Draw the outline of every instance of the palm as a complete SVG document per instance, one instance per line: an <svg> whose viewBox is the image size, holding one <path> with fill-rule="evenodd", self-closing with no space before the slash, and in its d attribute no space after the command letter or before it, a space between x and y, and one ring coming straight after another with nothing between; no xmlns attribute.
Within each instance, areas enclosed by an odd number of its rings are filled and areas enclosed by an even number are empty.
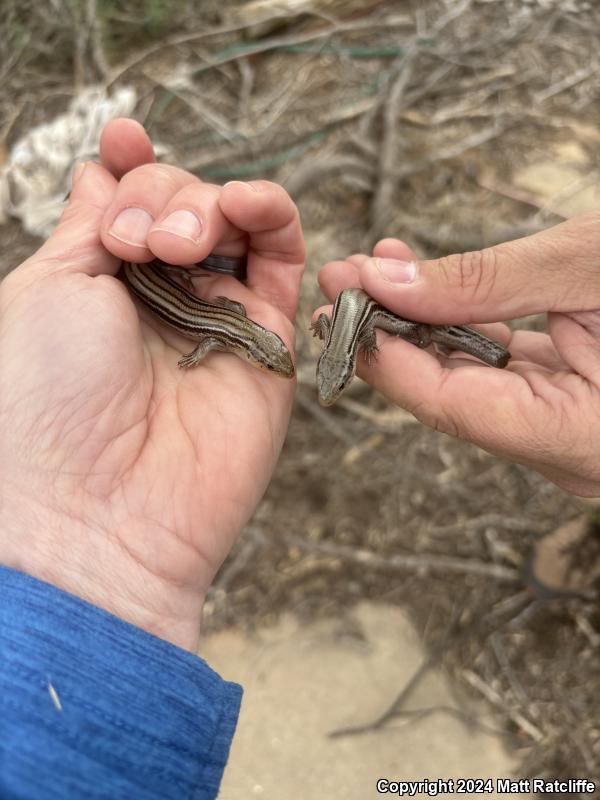
<svg viewBox="0 0 600 800"><path fill-rule="evenodd" d="M2 394L0 410L4 420L0 459L11 474L34 467L39 481L68 484L61 511L77 516L84 505L94 505L97 524L107 531L127 531L126 547L152 571L161 570L169 580L186 581L194 575L207 587L235 536L262 495L283 439L293 388L292 382L262 373L229 354L211 355L202 366L184 373L177 365L177 359L193 345L150 318L142 322L122 283L110 276L91 277L70 273L51 277L27 289L18 273L3 288L1 317L4 329L2 340L3 385L11 390ZM267 326L285 327L281 314L257 299L255 308L248 311ZM157 538L162 542L160 559L146 543ZM222 291L230 279L218 279L214 291Z"/></svg>
<svg viewBox="0 0 600 800"><path fill-rule="evenodd" d="M231 354L212 354L198 367L184 372L177 364L179 358L193 348L194 344L166 330L146 312L141 326L142 338L140 342L136 313L132 309L131 339L144 393L135 400L135 413L145 417L144 441L138 447L138 458L127 482L131 508L143 510L148 486L154 487L156 508L160 510L160 523L174 536L185 541L209 565L210 579L228 551L235 536L253 511L265 490L285 435L294 387L293 381L260 372ZM266 327L291 332L291 326L276 310L257 300L256 307L248 307L249 314ZM228 293L232 279L217 279L210 291L211 296ZM180 568L186 571L190 566L188 548L182 548Z"/></svg>
<svg viewBox="0 0 600 800"><path fill-rule="evenodd" d="M533 444L519 459L566 489L573 490L577 483L579 491L587 488L581 474L592 477L597 460L593 443L600 432L600 419L595 411L597 390L590 379L595 366L584 356L586 333L575 321L573 315L550 314L550 334L538 334L525 331L507 331L507 345L513 354L512 362L504 373L496 376L481 376L481 396L496 396L506 418L512 404L512 427L516 440L529 441ZM512 449L496 446L495 451L505 456L514 457ZM568 451L578 456L571 458L564 458ZM588 420L588 426L581 426L581 419ZM589 490L595 481L589 480ZM590 430L590 422L595 431Z"/></svg>
<svg viewBox="0 0 600 800"><path fill-rule="evenodd" d="M600 416L597 412L596 388L584 365L586 360L582 329L568 315L554 314L551 319L551 335L524 331L512 331L502 323L476 326L481 332L503 343L513 355L509 364L503 371L486 367L457 353L446 357L436 357L392 337L387 337L381 349L376 372L363 364L359 370L362 377L369 378L396 403L411 410L422 422L438 430L471 440L493 453L516 460L537 470L567 490L589 493L597 492L597 459L594 443L600 435ZM587 360L588 372L594 369L594 364Z"/></svg>

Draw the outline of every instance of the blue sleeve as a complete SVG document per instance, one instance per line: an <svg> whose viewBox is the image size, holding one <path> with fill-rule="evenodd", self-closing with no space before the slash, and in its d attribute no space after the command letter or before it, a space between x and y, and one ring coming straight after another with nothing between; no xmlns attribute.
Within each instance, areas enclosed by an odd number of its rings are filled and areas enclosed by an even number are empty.
<svg viewBox="0 0 600 800"><path fill-rule="evenodd" d="M242 688L222 680L203 660L59 589L21 573L0 566L0 797L4 800L47 800L54 797L63 800L151 800L209 800L216 797L238 716Z"/></svg>

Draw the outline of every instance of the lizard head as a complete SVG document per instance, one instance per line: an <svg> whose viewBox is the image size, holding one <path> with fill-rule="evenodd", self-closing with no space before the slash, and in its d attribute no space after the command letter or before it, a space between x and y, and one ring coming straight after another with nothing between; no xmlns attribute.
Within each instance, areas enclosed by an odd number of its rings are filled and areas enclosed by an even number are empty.
<svg viewBox="0 0 600 800"><path fill-rule="evenodd" d="M324 351L319 359L316 380L319 403L324 406L329 406L335 403L355 375L355 364L353 359L348 358L342 359L335 357Z"/></svg>

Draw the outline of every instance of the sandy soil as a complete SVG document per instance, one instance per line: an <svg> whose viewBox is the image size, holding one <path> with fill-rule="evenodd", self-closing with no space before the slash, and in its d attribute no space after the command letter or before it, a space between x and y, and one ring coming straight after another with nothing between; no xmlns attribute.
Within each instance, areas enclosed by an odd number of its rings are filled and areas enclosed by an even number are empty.
<svg viewBox="0 0 600 800"><path fill-rule="evenodd" d="M397 719L378 731L330 739L330 732L375 720L423 662L425 655L413 626L402 611L390 606L362 602L346 620L328 618L305 626L288 614L275 626L260 628L250 635L235 628L211 635L202 643L201 654L225 677L243 684L245 692L241 715L220 795L223 800L242 797L281 798L288 800L321 800L326 797L355 800L382 796L375 789L378 778L402 781L469 777L492 778L513 776L515 763L487 710L457 695L441 670L430 670L403 707L407 716ZM467 792L463 797L482 796Z"/></svg>

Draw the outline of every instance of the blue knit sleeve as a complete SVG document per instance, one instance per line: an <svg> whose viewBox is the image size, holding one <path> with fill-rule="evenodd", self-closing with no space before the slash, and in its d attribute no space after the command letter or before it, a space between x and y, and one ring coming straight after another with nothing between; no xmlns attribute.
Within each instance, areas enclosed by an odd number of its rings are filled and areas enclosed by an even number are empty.
<svg viewBox="0 0 600 800"><path fill-rule="evenodd" d="M209 800L216 797L238 716L242 688L222 680L203 660L59 589L21 573L0 566L0 797L4 800L47 800L54 797L63 800L151 800Z"/></svg>

